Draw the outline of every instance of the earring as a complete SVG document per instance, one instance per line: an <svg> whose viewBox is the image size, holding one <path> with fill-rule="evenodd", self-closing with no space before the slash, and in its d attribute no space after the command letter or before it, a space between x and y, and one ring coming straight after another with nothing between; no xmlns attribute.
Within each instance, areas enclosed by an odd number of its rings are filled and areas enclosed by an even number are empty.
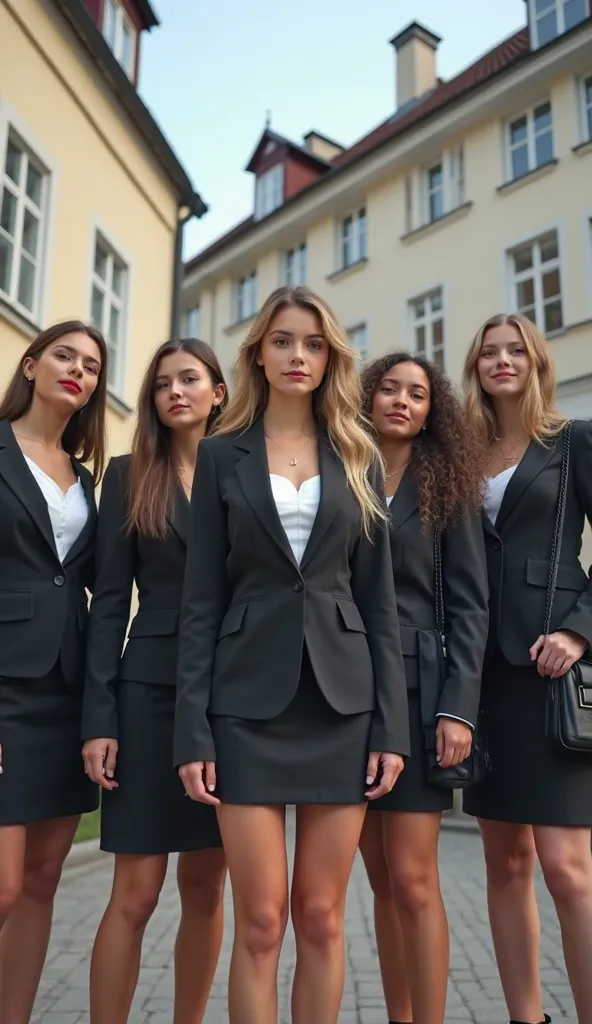
<svg viewBox="0 0 592 1024"><path fill-rule="evenodd" d="M424 423L423 427L422 425L422 431L425 431L427 428L427 423Z"/></svg>
<svg viewBox="0 0 592 1024"><path fill-rule="evenodd" d="M25 379L26 379L29 386L32 387L33 385L33 378L28 376L29 375L25 375Z"/></svg>

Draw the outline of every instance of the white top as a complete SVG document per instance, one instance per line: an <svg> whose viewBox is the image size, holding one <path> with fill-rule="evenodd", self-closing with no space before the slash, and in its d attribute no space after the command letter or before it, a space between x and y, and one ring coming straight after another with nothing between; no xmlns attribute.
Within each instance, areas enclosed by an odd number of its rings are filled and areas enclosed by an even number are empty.
<svg viewBox="0 0 592 1024"><path fill-rule="evenodd" d="M320 499L321 479L320 475L304 480L299 490L285 476L270 474L271 487L278 514L297 563L301 562L316 516Z"/></svg>
<svg viewBox="0 0 592 1024"><path fill-rule="evenodd" d="M83 487L79 479L69 487L68 491L64 494L56 482L33 461L25 455L26 462L46 500L58 556L62 564L70 549L84 528L88 517L88 507Z"/></svg>
<svg viewBox="0 0 592 1024"><path fill-rule="evenodd" d="M495 525L504 495L509 482L517 468L517 464L503 471L494 477L487 478L484 500L484 508L487 515L492 524Z"/></svg>

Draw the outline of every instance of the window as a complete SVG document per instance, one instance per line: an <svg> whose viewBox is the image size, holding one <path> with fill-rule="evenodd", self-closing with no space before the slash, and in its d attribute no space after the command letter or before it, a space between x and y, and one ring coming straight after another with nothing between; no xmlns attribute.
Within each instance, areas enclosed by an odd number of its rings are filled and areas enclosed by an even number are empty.
<svg viewBox="0 0 592 1024"><path fill-rule="evenodd" d="M444 215L445 208L444 195L444 175L441 161L426 172L427 202L427 219L429 223L440 218Z"/></svg>
<svg viewBox="0 0 592 1024"><path fill-rule="evenodd" d="M592 141L592 74L582 79L580 83L580 89L581 137L580 141L584 143Z"/></svg>
<svg viewBox="0 0 592 1024"><path fill-rule="evenodd" d="M187 337L196 338L200 339L201 329L201 319L200 306L196 305L186 310L185 321L185 328Z"/></svg>
<svg viewBox="0 0 592 1024"><path fill-rule="evenodd" d="M435 222L465 204L465 168L463 147L460 146L445 152L433 163L408 175L405 184L405 230L407 232Z"/></svg>
<svg viewBox="0 0 592 1024"><path fill-rule="evenodd" d="M105 0L103 27L103 33L106 41L115 56L130 78L134 76L135 53L136 47L136 30L129 18L120 0Z"/></svg>
<svg viewBox="0 0 592 1024"><path fill-rule="evenodd" d="M535 47L541 47L552 41L558 36L584 21L590 12L589 0L529 0L530 18L534 43Z"/></svg>
<svg viewBox="0 0 592 1024"><path fill-rule="evenodd" d="M306 284L306 275L307 247L305 241L297 247L287 250L284 255L284 267L283 278L286 285L298 286Z"/></svg>
<svg viewBox="0 0 592 1024"><path fill-rule="evenodd" d="M432 291L410 301L409 305L411 320L411 326L415 353L429 360L439 367L444 369L444 315L442 289L437 288Z"/></svg>
<svg viewBox="0 0 592 1024"><path fill-rule="evenodd" d="M563 325L563 314L561 290L561 273L559 248L557 231L553 230L537 239L515 248L509 252L512 283L512 307L530 319L546 334L561 329Z"/></svg>
<svg viewBox="0 0 592 1024"><path fill-rule="evenodd" d="M553 139L552 109L550 102L545 102L532 110L511 121L508 126L509 180L515 180L552 161L554 156Z"/></svg>
<svg viewBox="0 0 592 1024"><path fill-rule="evenodd" d="M344 269L366 258L367 252L367 235L366 212L365 208L361 208L358 212L347 217L340 222L339 231L338 268Z"/></svg>
<svg viewBox="0 0 592 1024"><path fill-rule="evenodd" d="M105 336L108 352L107 381L109 388L118 394L122 393L123 385L128 286L129 271L127 265L98 231L95 235L92 281L90 320Z"/></svg>
<svg viewBox="0 0 592 1024"><path fill-rule="evenodd" d="M260 219L268 215L283 204L284 170L283 164L279 164L256 179L255 208L255 218Z"/></svg>
<svg viewBox="0 0 592 1024"><path fill-rule="evenodd" d="M362 361L368 360L368 335L366 323L362 323L347 331L348 336L351 346L355 350Z"/></svg>
<svg viewBox="0 0 592 1024"><path fill-rule="evenodd" d="M242 277L237 281L237 304L236 315L237 323L251 317L257 312L257 274L254 270L250 275Z"/></svg>
<svg viewBox="0 0 592 1024"><path fill-rule="evenodd" d="M0 292L11 302L29 316L34 316L38 313L49 189L49 174L32 152L9 129L5 153L0 156Z"/></svg>

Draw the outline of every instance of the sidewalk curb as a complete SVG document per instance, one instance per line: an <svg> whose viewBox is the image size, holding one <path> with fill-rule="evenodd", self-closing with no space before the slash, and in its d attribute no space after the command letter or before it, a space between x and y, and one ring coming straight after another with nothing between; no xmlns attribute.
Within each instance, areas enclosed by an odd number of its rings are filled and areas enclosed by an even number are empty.
<svg viewBox="0 0 592 1024"><path fill-rule="evenodd" d="M71 849L64 863L64 870L68 870L80 867L111 856L101 850L98 839L94 839L74 844Z"/></svg>

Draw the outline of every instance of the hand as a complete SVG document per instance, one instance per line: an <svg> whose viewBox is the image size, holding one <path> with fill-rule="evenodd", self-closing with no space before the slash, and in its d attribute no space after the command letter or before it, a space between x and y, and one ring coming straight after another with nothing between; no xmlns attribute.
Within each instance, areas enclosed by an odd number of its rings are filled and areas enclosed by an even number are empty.
<svg viewBox="0 0 592 1024"><path fill-rule="evenodd" d="M377 799L391 791L400 774L404 768L404 760L401 755L385 752L371 752L368 761L366 784L371 787L364 795L369 799Z"/></svg>
<svg viewBox="0 0 592 1024"><path fill-rule="evenodd" d="M186 793L192 800L212 805L218 805L221 801L213 795L216 785L216 774L215 761L198 761L181 765L178 773L184 786Z"/></svg>
<svg viewBox="0 0 592 1024"><path fill-rule="evenodd" d="M109 791L119 788L114 778L118 748L118 741L113 738L97 738L85 741L82 752L83 761L86 773L92 781Z"/></svg>
<svg viewBox="0 0 592 1024"><path fill-rule="evenodd" d="M567 630L560 630L546 636L542 634L529 650L531 661L536 661L538 674L543 677L558 678L565 674L583 655L589 646L587 641L578 634Z"/></svg>
<svg viewBox="0 0 592 1024"><path fill-rule="evenodd" d="M444 716L439 716L436 734L436 754L439 767L446 768L462 763L470 754L472 745L472 730L467 724Z"/></svg>

